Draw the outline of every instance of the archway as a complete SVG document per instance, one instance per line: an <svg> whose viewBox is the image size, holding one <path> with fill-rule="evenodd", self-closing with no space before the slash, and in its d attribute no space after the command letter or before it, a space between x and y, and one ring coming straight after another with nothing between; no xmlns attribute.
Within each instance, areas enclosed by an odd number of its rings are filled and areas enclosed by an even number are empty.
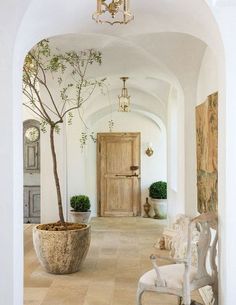
<svg viewBox="0 0 236 305"><path fill-rule="evenodd" d="M61 20L57 23L51 16L56 16L55 11L55 6L64 13L63 4L57 2L56 6L52 2L47 12L47 2L41 3L34 7L36 3L32 2L25 17L23 31L22 30L18 33L19 35L16 44L14 64L14 84L15 88L14 95L15 100L14 115L16 119L14 123L15 124L14 129L15 132L14 137L14 142L16 146L20 144L18 139L19 139L20 120L17 119L19 115L20 93L20 72L24 55L23 54L37 41L46 36L52 36L59 33L76 31L78 28L78 16L72 13L76 11L75 7L71 7L68 11L75 19L71 18L69 27L66 29L65 24L62 20L64 20L66 14L63 13ZM192 21L191 19L195 12L203 10L203 18L201 19L202 27L198 27L199 24L195 24L196 28L191 32L206 41L209 41L209 45L216 47L220 39L218 34L216 41L208 36L203 29L205 24L208 24L209 33L216 33L217 31L211 12L204 2L199 3L199 7L188 7L194 4L184 3L186 7L182 11L189 15L189 23L184 21L182 25L176 28L180 31L186 31L186 24L191 24L188 28L189 33L192 29ZM14 166L15 176L15 194L20 194L19 182L20 180L20 167L15 162ZM17 224L14 230L14 235L19 242L15 242L14 247L21 249L20 243L22 240L19 236L21 230ZM37 25L38 19L44 15L45 27L38 31L35 26L30 27L32 24ZM90 7L86 7L85 1L82 3L78 4L78 8L81 12L90 14ZM21 266L15 270L16 278L20 277ZM16 209L17 212L15 220L18 224L21 213ZM173 10L179 12L178 8L172 6L169 11L173 13ZM87 18L82 16L81 19L81 23ZM174 28L172 23L166 28ZM50 27L49 25L50 21L55 24ZM152 9L155 16L155 9L159 9L159 7ZM19 286L16 285L15 289L17 289L15 293L17 293ZM42 13L40 16L40 7L42 5ZM224 201L224 196L222 195L221 200ZM174 17L173 21L176 23L177 21ZM32 14L32 9L36 12ZM167 18L167 20L172 20L171 18ZM199 35L198 31L203 33ZM21 300L21 296L18 298L17 299ZM45 15L45 10L48 14ZM224 131L221 132L224 136ZM180 13L180 20L182 16ZM222 75L224 71L222 68ZM223 120L222 122L221 121L223 127Z"/></svg>

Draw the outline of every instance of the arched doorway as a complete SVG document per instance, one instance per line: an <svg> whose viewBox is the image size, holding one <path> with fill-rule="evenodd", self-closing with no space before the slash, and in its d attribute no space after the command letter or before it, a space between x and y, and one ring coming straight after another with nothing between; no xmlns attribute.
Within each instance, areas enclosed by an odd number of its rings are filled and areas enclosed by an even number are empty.
<svg viewBox="0 0 236 305"><path fill-rule="evenodd" d="M20 96L21 78L20 72L22 67L23 55L34 43L42 38L42 37L54 35L59 33L72 32L78 30L78 15L74 13L77 9L75 7L71 6L68 12L68 20L66 20L68 23L68 27L65 26L64 18L66 19L67 14L63 13L63 14L58 17L55 13L55 7L58 7L58 12L62 11L64 12L64 6L61 2L56 4L56 6L51 3L52 7L52 12L47 7L47 2L42 3L42 15L44 18L45 23L45 27L40 30L38 29L37 24L40 17L39 8L37 5L35 8L35 16L32 12L32 7L34 11L35 2L31 1L30 6L31 7L27 7L28 11L25 17L24 21L26 26L21 33L19 32L18 40L16 43L14 68L13 72L14 72L15 89L14 96L14 109L6 109L7 114L10 116L14 113L15 118L17 118L19 114L19 105L21 100ZM192 17L196 16L195 12L199 12L198 17L204 16L204 20L201 20L204 28L208 28L210 32L215 28L210 26L206 26L206 24L209 25L209 17L212 21L212 12L206 5L205 1L194 2L194 6L197 2L200 7L192 7L192 12L189 8L187 3L183 3L186 5L186 13L189 15L189 21L191 21ZM14 177L15 185L14 189L16 192L16 199L18 200L12 201L9 197L9 202L14 202L14 206L13 209L16 214L14 218L14 223L21 223L22 219L21 213L18 213L15 207L22 199L20 195L21 191L19 185L21 185L20 180L21 171L20 167L15 164L14 167ZM15 248L19 249L19 252L14 255L18 258L22 257L22 245L20 244L22 240L20 235L22 228L16 225L14 231L10 230L13 227L11 222L9 226L9 238L8 236L9 244L13 239L13 232L14 234L14 242ZM20 126L21 122L19 118L18 121L15 121L12 134L14 134L15 144L13 145L18 145L18 147L22 147L21 143L20 143L15 139L21 137ZM12 272L17 276L14 277L19 279L18 284L14 289L15 293L14 292L15 298L21 302L22 296L19 292L21 273L21 265L16 271ZM78 11L81 11L81 14L84 14L84 11L90 15L91 7L86 8L86 4L83 2L78 4ZM13 251L11 246L9 246L9 250L4 257L6 256L5 262L12 262L12 254L10 251ZM229 227L225 218L225 214L222 212L222 220L227 227L230 232L230 224ZM173 21L177 20L174 18L170 18L166 17L166 19L173 29L173 24L169 20ZM10 293L13 285L8 284L9 288L5 289L4 293ZM12 76L8 75L9 86L5 87L12 91L10 81ZM225 133L223 129L224 123L222 118L222 135L224 139ZM199 26L199 31L203 33L204 37L204 30ZM222 154L222 163L224 168L224 154ZM224 194L221 199L223 204L225 201ZM7 269L9 264L5 264L6 266L6 272L11 272ZM58 19L58 23L51 17L53 16ZM186 22L185 25L188 25L190 30L190 22ZM81 22L85 21L82 15L81 17ZM9 67L11 67L12 61L11 63L12 57L9 63ZM18 153L18 151L13 153L15 157ZM181 24L179 31L184 28ZM24 14L27 9L22 8ZM19 28L19 24L17 23L15 28ZM229 97L233 100L234 94ZM20 13L22 13L20 10L19 15L19 19L21 19ZM182 10L179 8L177 11L178 13ZM193 31L193 32L197 35L197 30ZM232 208L227 211L233 212ZM72 19L74 20L74 25L72 25ZM222 167L222 174L224 174L224 170ZM10 283L12 278L10 276L9 283ZM196 23L196 27L198 27L199 23ZM8 126L4 123L3 121L3 126ZM224 73L223 68L220 72ZM15 31L12 36L15 37ZM12 45L14 48L15 41ZM169 11L172 11L172 7L171 7ZM74 19L70 18L74 15ZM154 19L158 19L156 15ZM11 187L9 183L9 191ZM193 5L193 2L188 5ZM185 10L184 8L182 11L183 13ZM5 142L10 145L8 141ZM234 250L230 252L235 253ZM155 15L155 10L153 10L154 14ZM6 182L9 181L5 178ZM201 14L202 10L203 8L203 13ZM45 10L47 13L45 16ZM9 17L12 15L9 13ZM183 16L180 14L180 18ZM199 18L197 22L200 22ZM29 32L26 32L28 28ZM223 104L224 102L224 96L223 98ZM223 212L223 206L221 211ZM50 26L50 21L52 22ZM222 59L224 56L222 54ZM233 84L231 88L233 89ZM173 6L173 3L170 4ZM60 21L63 19L63 22ZM10 264L13 266L13 263ZM5 74L3 78L6 76ZM7 240L6 243L8 245ZM35 24L32 26L30 25ZM5 95L4 98L5 101Z"/></svg>

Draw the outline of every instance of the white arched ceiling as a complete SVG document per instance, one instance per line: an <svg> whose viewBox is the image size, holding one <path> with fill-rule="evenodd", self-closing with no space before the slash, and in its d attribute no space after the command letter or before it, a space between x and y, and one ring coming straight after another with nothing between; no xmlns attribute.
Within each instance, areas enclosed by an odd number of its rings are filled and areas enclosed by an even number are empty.
<svg viewBox="0 0 236 305"><path fill-rule="evenodd" d="M184 86L188 89L197 83L199 69L206 45L201 41L189 35L178 33L154 33L124 36L121 37L98 33L89 33L87 34L73 34L57 36L50 39L52 47L58 48L63 51L76 50L80 50L86 48L96 48L102 51L103 57L103 61L102 65L99 69L94 66L91 70L91 76L99 78L108 77L107 81L109 93L108 95L109 99L108 103L112 104L116 102L122 84L119 76L130 76L127 84L132 100L132 104L141 104L151 109L153 113L160 115L165 122L170 88L176 87L180 92ZM96 112L102 106L96 102L99 98L98 93L85 105L85 110ZM150 100L155 100L154 104L150 106ZM144 97L140 101L140 92ZM107 96L103 98L106 104Z"/></svg>
<svg viewBox="0 0 236 305"><path fill-rule="evenodd" d="M163 134L165 138L166 136L166 128L165 124L161 118L156 114L152 112L149 111L143 107L135 105L132 109L132 112L139 114L142 117L144 117L148 119L154 123L160 130ZM109 106L102 108L100 108L97 112L91 113L89 113L91 114L87 116L86 121L90 126L111 113L111 110ZM114 111L116 111L116 109L111 109Z"/></svg>
<svg viewBox="0 0 236 305"><path fill-rule="evenodd" d="M137 91L141 94L148 95L150 99L155 100L161 107L165 108L169 93L170 89L170 84L155 78L151 78L147 77L143 79L138 76L134 76L134 78L130 78L126 83L127 89L128 87L129 94L132 98L132 102L136 103L136 97L135 92ZM109 75L106 80L105 85L102 91L98 89L94 93L92 97L86 102L86 108L90 107L92 103L102 95L107 96L106 100L112 103L117 103L118 97L121 93L121 89L124 83L120 79L120 75Z"/></svg>
<svg viewBox="0 0 236 305"><path fill-rule="evenodd" d="M95 48L100 50L103 55L103 61L102 65L99 69L95 66L91 68L91 76L99 78L108 77L107 81L109 90L121 89L122 83L120 79L121 76L129 76L129 79L127 83L128 88L145 91L148 95L152 95L159 100L164 99L164 104L166 104L169 92L170 84L173 86L180 87L178 80L169 67L154 53L153 54L140 45L136 41L132 42L130 39L115 37L109 35L93 34L82 34L78 35L74 34L58 36L50 39L52 47L58 48L63 51L78 50L89 48ZM153 49L157 49L159 43L158 41L153 45ZM168 47L166 43L163 48ZM153 39L150 36L150 41Z"/></svg>
<svg viewBox="0 0 236 305"><path fill-rule="evenodd" d="M135 20L126 26L122 26L116 25L112 27L109 25L97 25L91 18L91 14L96 10L96 1L79 0L71 0L68 4L61 0L50 0L52 1L43 0L39 1L33 0L28 2L28 6L18 32L20 40L24 39L25 43L20 48L30 49L34 45L40 40L46 37L71 33L100 33L114 36L115 37L129 37L134 35L161 32L178 32L192 35L202 40L212 48L216 49L221 46L220 37L215 20L210 9L205 0L193 1L184 0L176 1L168 1L164 0L154 1L145 1L145 3L141 0L132 1L131 8L135 16Z"/></svg>
<svg viewBox="0 0 236 305"><path fill-rule="evenodd" d="M214 48L219 45L218 35L211 35L217 31L214 19L204 0L200 0L190 4L188 0L182 0L177 2L161 0L157 1L148 1L144 6L141 0L132 2L132 10L135 15L135 21L125 26L98 25L90 17L96 6L95 0L89 2L85 0L79 1L75 0L65 7L64 1L46 0L39 1L31 0L18 32L18 42L16 46L16 56L19 67L22 63L23 55L42 38L54 36L51 40L55 46L65 50L96 47L103 52L104 63L101 68L93 71L95 76L108 76L112 88L117 88L121 85L119 76L130 76L128 86L138 88L142 90L146 89L148 95L156 96L158 101L162 100L166 106L170 86L182 90L181 85L188 87L190 81L196 81L200 63L206 46L202 41Z"/></svg>
<svg viewBox="0 0 236 305"><path fill-rule="evenodd" d="M130 87L128 84L129 94L131 97L131 110L139 107L149 112L157 115L161 117L164 122L166 121L166 109L167 105L166 101L168 100L169 88L166 94L167 98L166 100L162 100L156 96L141 89L145 88L145 82L142 87L144 88L140 88ZM104 95L100 94L94 95L83 108L83 113L86 117L93 113L94 113L106 107L112 111L118 111L118 96L121 92L121 81L118 86L114 89L112 85L108 93L106 91Z"/></svg>

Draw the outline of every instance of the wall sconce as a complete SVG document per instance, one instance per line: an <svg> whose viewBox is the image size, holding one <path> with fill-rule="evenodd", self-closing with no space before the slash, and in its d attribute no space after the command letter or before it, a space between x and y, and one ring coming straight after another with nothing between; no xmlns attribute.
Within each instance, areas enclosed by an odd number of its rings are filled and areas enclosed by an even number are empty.
<svg viewBox="0 0 236 305"><path fill-rule="evenodd" d="M145 152L148 157L151 157L152 156L154 152L152 143L150 143L152 142L148 143L147 148Z"/></svg>

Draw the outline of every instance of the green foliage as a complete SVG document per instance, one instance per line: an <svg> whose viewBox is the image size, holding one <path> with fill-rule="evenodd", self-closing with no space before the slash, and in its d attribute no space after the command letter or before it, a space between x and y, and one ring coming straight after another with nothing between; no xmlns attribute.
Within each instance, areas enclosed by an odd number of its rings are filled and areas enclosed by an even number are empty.
<svg viewBox="0 0 236 305"><path fill-rule="evenodd" d="M102 56L101 52L95 49L88 49L77 52L73 51L67 52L61 52L57 49L50 48L50 41L45 39L38 43L34 48L30 50L25 59L23 70L23 92L28 101L23 104L40 118L42 122L45 122L51 126L63 123L64 119L68 116L67 122L71 125L73 117L72 111L80 108L91 96L97 87L101 90L106 79L97 79L87 76L90 66L94 64L101 65L102 61ZM44 90L46 103L41 97L40 92L41 87ZM58 93L55 94L55 87L61 96L58 99ZM54 131L59 132L58 126Z"/></svg>
<svg viewBox="0 0 236 305"><path fill-rule="evenodd" d="M91 204L90 206L90 201L88 196L84 195L78 195L71 197L70 201L71 207L75 210L73 211L81 212L85 212L89 211Z"/></svg>
<svg viewBox="0 0 236 305"><path fill-rule="evenodd" d="M80 142L80 146L82 150L87 143L88 137L88 136L86 132L82 132L81 135Z"/></svg>
<svg viewBox="0 0 236 305"><path fill-rule="evenodd" d="M112 132L114 127L114 120L112 119L108 121L109 132Z"/></svg>
<svg viewBox="0 0 236 305"><path fill-rule="evenodd" d="M94 132L91 132L90 137L94 144L95 143L97 142L96 134L95 136Z"/></svg>
<svg viewBox="0 0 236 305"><path fill-rule="evenodd" d="M149 189L149 195L151 198L158 199L166 199L167 197L167 183L162 181L160 181L152 183Z"/></svg>

